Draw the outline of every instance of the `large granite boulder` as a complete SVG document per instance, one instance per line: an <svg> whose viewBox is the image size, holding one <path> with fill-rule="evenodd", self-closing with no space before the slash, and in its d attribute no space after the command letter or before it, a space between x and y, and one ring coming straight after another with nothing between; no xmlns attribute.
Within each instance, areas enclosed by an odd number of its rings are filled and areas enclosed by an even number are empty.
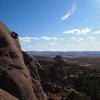
<svg viewBox="0 0 100 100"><path fill-rule="evenodd" d="M14 96L20 100L47 100L45 93L44 93L40 83L40 79L37 70L37 66L39 66L39 64L29 56L26 53L22 52L21 48L18 41L18 38L14 38L11 33L9 29L1 22L0 23L0 88L10 94ZM15 99L7 99L3 98L2 100L17 100ZM2 98L0 94L0 100Z"/></svg>

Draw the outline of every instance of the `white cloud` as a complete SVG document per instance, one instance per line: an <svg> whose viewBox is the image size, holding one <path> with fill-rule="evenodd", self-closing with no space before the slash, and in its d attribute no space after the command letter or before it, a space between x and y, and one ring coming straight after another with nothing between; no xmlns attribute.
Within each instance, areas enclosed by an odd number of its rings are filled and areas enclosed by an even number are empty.
<svg viewBox="0 0 100 100"><path fill-rule="evenodd" d="M50 45L58 46L57 45L59 44L57 43L50 43Z"/></svg>
<svg viewBox="0 0 100 100"><path fill-rule="evenodd" d="M31 45L27 47L32 48L34 47Z"/></svg>
<svg viewBox="0 0 100 100"><path fill-rule="evenodd" d="M32 40L63 40L63 38L52 37L44 36L42 37L23 37L19 38L19 40L21 43L24 42L32 42Z"/></svg>
<svg viewBox="0 0 100 100"><path fill-rule="evenodd" d="M76 9L76 3L74 1L73 4L72 8L68 11L66 15L64 15L61 19L62 21L69 18L75 11Z"/></svg>
<svg viewBox="0 0 100 100"><path fill-rule="evenodd" d="M95 37L89 37L86 39L92 40L96 40Z"/></svg>
<svg viewBox="0 0 100 100"><path fill-rule="evenodd" d="M53 40L58 40L58 38L56 37L52 37Z"/></svg>
<svg viewBox="0 0 100 100"><path fill-rule="evenodd" d="M85 28L83 29L74 29L66 31L65 31L62 33L69 34L76 34L77 35L86 34L92 31L91 30L90 28Z"/></svg>
<svg viewBox="0 0 100 100"><path fill-rule="evenodd" d="M42 36L44 37L40 37L40 39L45 40L51 40L51 38L46 36Z"/></svg>
<svg viewBox="0 0 100 100"><path fill-rule="evenodd" d="M93 33L95 34L100 34L100 30L95 32Z"/></svg>
<svg viewBox="0 0 100 100"><path fill-rule="evenodd" d="M18 41L23 42L31 42L32 40L32 38L30 37L23 37L18 39L20 40Z"/></svg>
<svg viewBox="0 0 100 100"><path fill-rule="evenodd" d="M41 40L62 40L63 38L51 37L43 36L45 37L40 37Z"/></svg>
<svg viewBox="0 0 100 100"><path fill-rule="evenodd" d="M85 39L81 38L72 37L71 40L73 40L77 42L79 42L84 40Z"/></svg>
<svg viewBox="0 0 100 100"><path fill-rule="evenodd" d="M69 34L77 34L77 35L81 33L79 29L74 29L66 31L65 31L62 33Z"/></svg>
<svg viewBox="0 0 100 100"><path fill-rule="evenodd" d="M86 28L84 29L83 30L82 28L81 33L86 34L92 31L90 30L92 29Z"/></svg>

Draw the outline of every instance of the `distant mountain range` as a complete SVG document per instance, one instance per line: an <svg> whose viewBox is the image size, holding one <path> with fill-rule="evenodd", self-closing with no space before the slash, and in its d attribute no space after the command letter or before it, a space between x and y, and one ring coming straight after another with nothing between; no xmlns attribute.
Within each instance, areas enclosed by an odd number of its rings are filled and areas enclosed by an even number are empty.
<svg viewBox="0 0 100 100"><path fill-rule="evenodd" d="M74 57L87 56L98 56L99 58L100 54L100 51L40 51L42 52L38 51L26 51L27 53L35 56L46 56L53 57L57 55L60 55L64 57Z"/></svg>

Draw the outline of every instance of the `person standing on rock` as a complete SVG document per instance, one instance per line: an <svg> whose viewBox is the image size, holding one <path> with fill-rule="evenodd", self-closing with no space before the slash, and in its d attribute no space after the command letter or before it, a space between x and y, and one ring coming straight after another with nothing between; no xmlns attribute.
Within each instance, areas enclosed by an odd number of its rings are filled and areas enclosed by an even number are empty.
<svg viewBox="0 0 100 100"><path fill-rule="evenodd" d="M14 39L18 39L19 40L18 36L19 36L16 32L12 31L11 34L11 35Z"/></svg>

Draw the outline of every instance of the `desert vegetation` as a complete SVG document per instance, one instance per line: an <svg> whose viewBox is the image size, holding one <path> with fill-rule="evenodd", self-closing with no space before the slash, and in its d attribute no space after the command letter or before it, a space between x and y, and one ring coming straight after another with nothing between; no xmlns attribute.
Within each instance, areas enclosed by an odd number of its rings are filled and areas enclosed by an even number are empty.
<svg viewBox="0 0 100 100"><path fill-rule="evenodd" d="M42 57L37 57L38 61L40 62L47 74L49 83L50 83L52 88L52 92L51 93L48 89L49 96L53 95L55 98L57 98L56 96L63 98L60 100L100 100L100 71L98 67L97 70L94 66L94 68L90 66L82 66L84 65L80 64L83 63L85 58L80 57L80 59L78 58L68 58L73 61L77 60L77 62L77 63L71 63L70 61L69 63L67 59L62 57L63 56L58 55L53 58L54 57L47 57L48 59L47 58L46 60L44 56L43 58L45 59L41 59ZM91 58L89 61L89 58L87 62L89 62L90 64ZM78 63L78 62L82 62L80 63ZM55 100L57 100L56 99L52 99Z"/></svg>

